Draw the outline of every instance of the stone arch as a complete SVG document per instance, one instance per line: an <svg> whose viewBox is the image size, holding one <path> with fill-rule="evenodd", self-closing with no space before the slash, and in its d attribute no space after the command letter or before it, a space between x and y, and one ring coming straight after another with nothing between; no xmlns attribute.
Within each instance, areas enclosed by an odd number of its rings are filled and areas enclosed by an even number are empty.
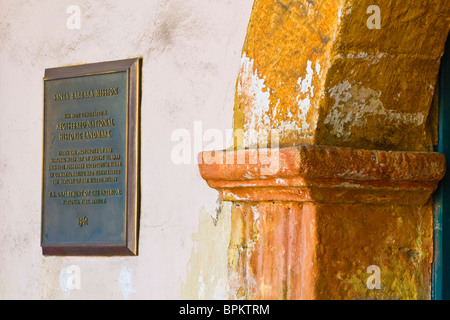
<svg viewBox="0 0 450 320"><path fill-rule="evenodd" d="M209 186L218 190L221 200L231 202L232 222L228 261L231 296L235 298L279 299L431 299L431 272L433 256L433 206L431 197L445 173L445 156L432 152L436 139L437 119L436 81L450 25L450 2L441 0L405 1L378 0L375 11L372 0L255 0L244 46L236 89L234 112L235 150L201 153L200 159L219 159L218 164L200 160L200 171ZM371 265L380 269L381 289L373 290L366 283ZM228 159L257 159L256 163L228 163ZM380 21L374 21L377 11Z"/></svg>

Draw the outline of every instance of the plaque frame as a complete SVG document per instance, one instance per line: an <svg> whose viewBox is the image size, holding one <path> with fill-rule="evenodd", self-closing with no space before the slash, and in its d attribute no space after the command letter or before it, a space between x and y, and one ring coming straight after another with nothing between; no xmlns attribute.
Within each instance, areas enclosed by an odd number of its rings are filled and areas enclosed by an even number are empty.
<svg viewBox="0 0 450 320"><path fill-rule="evenodd" d="M42 255L47 256L138 256L139 229L140 199L140 118L142 57L129 59L68 66L45 69L43 81L43 153L42 186L41 219L41 239ZM44 182L49 178L45 176L44 159L46 150L45 137L45 110L46 106L45 99L45 81L67 79L89 76L102 75L126 71L127 84L126 111L126 154L125 183L126 187L124 220L125 226L125 243L86 243L80 242L66 243L44 243L44 221L45 215L44 200L47 196L44 192Z"/></svg>

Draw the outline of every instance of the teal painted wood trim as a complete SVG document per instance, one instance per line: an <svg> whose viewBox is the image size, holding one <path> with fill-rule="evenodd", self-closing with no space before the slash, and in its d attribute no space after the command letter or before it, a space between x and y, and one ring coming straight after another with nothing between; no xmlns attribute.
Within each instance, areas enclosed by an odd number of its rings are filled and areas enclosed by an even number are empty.
<svg viewBox="0 0 450 320"><path fill-rule="evenodd" d="M434 198L434 252L433 275L432 298L436 300L450 300L450 183L449 174L447 174L440 184ZM442 59L440 75L439 88L439 144L436 151L445 154L447 168L450 168L450 41L447 41L444 57Z"/></svg>

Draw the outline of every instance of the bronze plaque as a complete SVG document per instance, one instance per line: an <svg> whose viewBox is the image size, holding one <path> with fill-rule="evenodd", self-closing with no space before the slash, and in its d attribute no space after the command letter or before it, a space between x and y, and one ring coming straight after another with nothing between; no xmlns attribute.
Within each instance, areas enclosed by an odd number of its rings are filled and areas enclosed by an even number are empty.
<svg viewBox="0 0 450 320"><path fill-rule="evenodd" d="M139 116L141 59L129 59L117 61L47 69L44 78L44 118L42 216L41 244L44 255L137 255L138 243L139 177Z"/></svg>

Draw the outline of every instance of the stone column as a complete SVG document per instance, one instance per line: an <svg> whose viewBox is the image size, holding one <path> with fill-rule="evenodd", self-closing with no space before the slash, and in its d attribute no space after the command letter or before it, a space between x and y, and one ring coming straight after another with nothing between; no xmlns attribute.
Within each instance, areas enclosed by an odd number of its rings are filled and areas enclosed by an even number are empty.
<svg viewBox="0 0 450 320"><path fill-rule="evenodd" d="M450 24L450 2L438 0L410 1L405 2L381 0L376 4L368 0L314 1L255 0L237 81L234 119L235 145L228 151L207 152L200 154L200 172L211 188L218 189L222 201L232 201L232 225L229 255L230 284L233 298L268 299L429 299L431 294L431 268L433 253L433 212L431 196L445 172L444 156L432 152L437 138L437 104L433 102L439 66ZM372 22L378 19L377 28Z"/></svg>
<svg viewBox="0 0 450 320"><path fill-rule="evenodd" d="M230 284L235 298L260 299L358 299L375 298L398 299L425 299L430 297L432 251L433 245L432 207L430 197L445 172L445 160L442 155L434 153L372 151L346 148L306 145L270 151L270 164L260 161L251 165L251 159L260 159L261 150L218 152L206 152L202 154L200 171L209 186L218 190L222 201L233 201L231 237L229 251ZM380 289L370 290L366 282L375 283L367 271L370 265L380 269ZM229 159L245 159L245 162L231 164ZM280 165L274 166L276 160Z"/></svg>

